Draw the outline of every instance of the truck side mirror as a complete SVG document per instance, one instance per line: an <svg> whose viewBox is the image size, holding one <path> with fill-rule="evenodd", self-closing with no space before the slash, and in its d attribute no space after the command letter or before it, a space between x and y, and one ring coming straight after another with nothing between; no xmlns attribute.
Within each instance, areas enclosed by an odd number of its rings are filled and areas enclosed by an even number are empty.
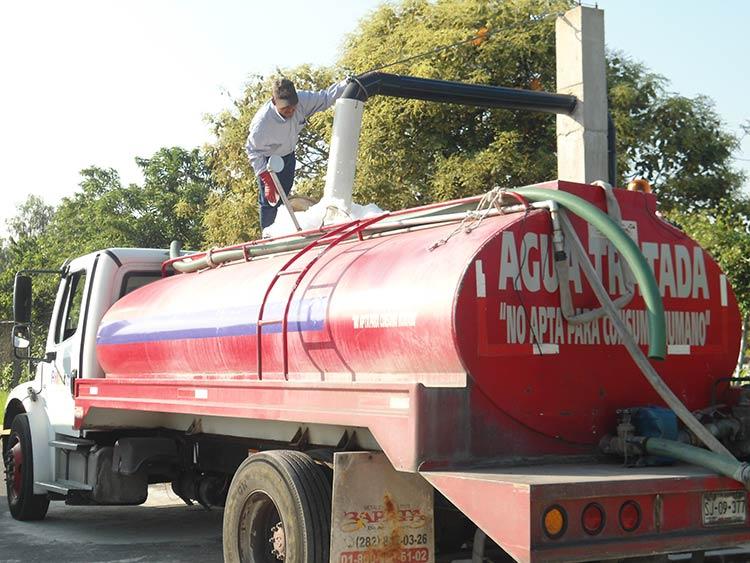
<svg viewBox="0 0 750 563"><path fill-rule="evenodd" d="M29 326L19 325L15 325L13 329L12 336L13 334L12 342L13 348L18 350L23 349L28 349L30 346L30 342L31 338Z"/></svg>
<svg viewBox="0 0 750 563"><path fill-rule="evenodd" d="M29 276L21 275L16 275L14 283L13 304L13 314L15 323L24 324L28 324L31 322L32 300L32 281Z"/></svg>

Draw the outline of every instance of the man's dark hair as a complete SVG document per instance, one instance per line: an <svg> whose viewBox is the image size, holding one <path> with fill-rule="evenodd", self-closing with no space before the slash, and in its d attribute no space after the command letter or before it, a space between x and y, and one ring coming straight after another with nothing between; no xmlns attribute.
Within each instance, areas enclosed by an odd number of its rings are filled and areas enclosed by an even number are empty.
<svg viewBox="0 0 750 563"><path fill-rule="evenodd" d="M272 91L272 95L277 106L277 107L294 106L298 104L299 99L294 85L292 81L286 78L281 78L274 81Z"/></svg>

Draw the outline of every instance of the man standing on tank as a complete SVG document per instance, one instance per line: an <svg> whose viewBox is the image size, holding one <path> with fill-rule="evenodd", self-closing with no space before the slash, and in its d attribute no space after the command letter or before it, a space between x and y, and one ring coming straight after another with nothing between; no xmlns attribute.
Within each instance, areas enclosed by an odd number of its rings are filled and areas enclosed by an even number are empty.
<svg viewBox="0 0 750 563"><path fill-rule="evenodd" d="M296 161L294 152L300 132L313 114L328 108L341 96L347 84L347 79L332 85L327 89L319 91L297 91L292 81L285 78L275 80L272 89L272 98L257 111L251 122L246 145L246 150L253 169L258 179L259 192L260 222L262 231L276 220L278 197L272 179L266 169L268 158L273 155L281 156L284 161L284 168L278 175L279 182L287 195L290 193L294 180Z"/></svg>

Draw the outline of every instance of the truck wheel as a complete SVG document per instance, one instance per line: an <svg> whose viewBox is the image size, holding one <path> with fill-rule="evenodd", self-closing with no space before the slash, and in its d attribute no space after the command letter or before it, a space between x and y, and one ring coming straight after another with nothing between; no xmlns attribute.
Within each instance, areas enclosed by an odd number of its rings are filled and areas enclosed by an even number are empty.
<svg viewBox="0 0 750 563"><path fill-rule="evenodd" d="M223 548L225 562L241 562L264 563L282 561L298 563L328 563L330 546L331 486L322 469L307 455L297 451L279 450L258 453L249 457L240 465L231 482L224 513L223 526Z"/></svg>
<svg viewBox="0 0 750 563"><path fill-rule="evenodd" d="M34 484L33 473L33 457L30 426L27 414L20 414L14 418L7 444L4 461L5 465L7 497L10 513L15 519L24 521L44 519L49 506L49 499L47 495L35 495L33 491Z"/></svg>

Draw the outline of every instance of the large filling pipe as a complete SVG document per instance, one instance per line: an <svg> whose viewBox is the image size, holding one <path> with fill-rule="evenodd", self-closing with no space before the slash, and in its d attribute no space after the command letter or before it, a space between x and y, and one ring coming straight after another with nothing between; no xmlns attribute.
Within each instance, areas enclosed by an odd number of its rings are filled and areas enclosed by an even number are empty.
<svg viewBox="0 0 750 563"><path fill-rule="evenodd" d="M397 75L379 72L370 72L353 79L344 92L342 98L350 98L365 101L374 95L381 95L400 98L486 107L495 107L507 109L526 110L559 114L571 114L577 105L577 97L569 95L495 86L481 85Z"/></svg>
<svg viewBox="0 0 750 563"><path fill-rule="evenodd" d="M357 159L359 138L365 102L354 99L342 98L336 101L330 154L324 190L324 200L330 200L330 204L335 206L348 213L351 209L352 199L352 191Z"/></svg>
<svg viewBox="0 0 750 563"><path fill-rule="evenodd" d="M577 105L577 97L569 95L494 86L481 85L397 75L379 72L370 72L352 79L335 106L335 114L329 159L324 190L324 199L329 200L329 206L337 208L345 215L351 212L352 194L364 102L374 95L485 107L535 111L548 113L571 114Z"/></svg>

